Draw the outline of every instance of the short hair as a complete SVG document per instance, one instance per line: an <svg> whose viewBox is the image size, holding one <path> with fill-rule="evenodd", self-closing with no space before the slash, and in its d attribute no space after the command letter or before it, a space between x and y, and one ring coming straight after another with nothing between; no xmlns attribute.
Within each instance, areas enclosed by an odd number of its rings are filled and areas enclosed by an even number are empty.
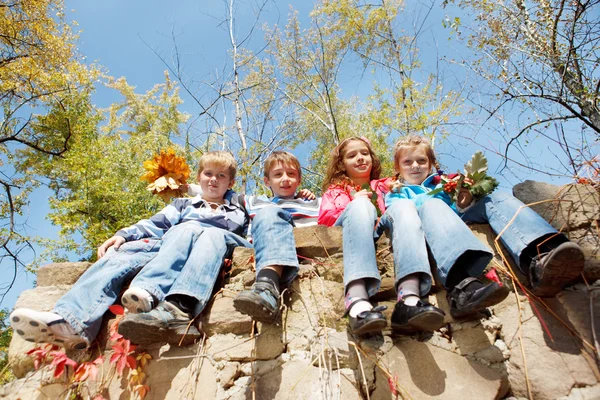
<svg viewBox="0 0 600 400"><path fill-rule="evenodd" d="M264 163L263 169L265 178L269 178L269 174L270 170L276 166L280 162L285 166L290 166L294 168L298 171L298 178L301 179L301 168L299 160L292 154L286 151L273 151L267 158Z"/></svg>
<svg viewBox="0 0 600 400"><path fill-rule="evenodd" d="M394 147L394 167L396 172L400 172L400 160L404 149L418 147L423 147L425 151L427 157L431 166L439 169L434 151L429 140L421 136L414 135L410 136L407 136L400 138Z"/></svg>
<svg viewBox="0 0 600 400"><path fill-rule="evenodd" d="M204 168L208 164L216 164L229 170L230 180L236 179L235 178L237 170L237 163L231 152L227 151L211 151L204 154L200 157L198 171L198 177Z"/></svg>

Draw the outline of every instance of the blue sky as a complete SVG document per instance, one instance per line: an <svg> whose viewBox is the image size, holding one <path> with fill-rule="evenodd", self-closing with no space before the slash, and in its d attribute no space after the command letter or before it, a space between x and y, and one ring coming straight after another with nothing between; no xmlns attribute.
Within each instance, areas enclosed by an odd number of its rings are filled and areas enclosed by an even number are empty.
<svg viewBox="0 0 600 400"><path fill-rule="evenodd" d="M67 0L65 7L67 19L77 21L80 32L78 50L88 63L94 62L104 67L108 75L116 77L125 77L129 83L135 86L138 93L143 93L155 84L164 82L165 65L155 53L159 54L168 61L172 60L175 37L182 63L187 74L198 80L208 79L221 71L229 60L227 52L230 47L225 17L227 3L222 1L199 1L181 0L174 2L131 0L123 1L111 0L101 1ZM435 67L439 58L455 56L465 50L458 43L447 40L448 32L442 29L441 20L448 11L435 7L425 23L425 32L420 39L423 59ZM48 191L39 189L32 196L27 230L29 234L51 238L56 237L57 229L46 220ZM262 13L261 23L285 25L291 4L298 12L302 21L306 22L314 2L306 0L272 2ZM372 77L357 65L348 67L340 84L344 97L359 96L371 88ZM459 170L476 148L472 145L466 146L457 142L450 143L441 151L449 170ZM239 37L244 36L253 22L254 9L247 0L239 5L236 11ZM16 285L2 303L2 307L12 308L19 293L32 285L36 277L20 273ZM93 98L96 105L105 107L118 100L115 93L100 86ZM455 84L465 77L466 71L441 63L448 77L456 77ZM252 36L252 41L247 47L254 49L259 48L264 35L259 28ZM181 110L191 113L197 112L189 98L182 94L185 103L181 106ZM493 171L500 164L500 160L490 157ZM530 154L543 154L544 148L532 149ZM502 180L505 188L516 181ZM497 146L495 142L488 140L486 144ZM537 178L548 181L547 176Z"/></svg>

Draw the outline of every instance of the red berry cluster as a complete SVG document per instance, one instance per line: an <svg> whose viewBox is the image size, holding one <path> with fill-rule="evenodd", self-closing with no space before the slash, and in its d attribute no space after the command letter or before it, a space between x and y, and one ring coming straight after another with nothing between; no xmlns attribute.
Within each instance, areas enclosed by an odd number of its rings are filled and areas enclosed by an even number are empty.
<svg viewBox="0 0 600 400"><path fill-rule="evenodd" d="M443 187L443 191L446 193L451 193L456 190L457 184L457 182L455 181L449 181L445 183Z"/></svg>

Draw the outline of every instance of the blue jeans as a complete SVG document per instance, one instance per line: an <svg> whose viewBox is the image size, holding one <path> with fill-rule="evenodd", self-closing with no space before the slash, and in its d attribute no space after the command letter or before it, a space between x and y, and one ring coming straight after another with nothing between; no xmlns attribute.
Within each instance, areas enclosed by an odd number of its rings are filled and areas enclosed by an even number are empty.
<svg viewBox="0 0 600 400"><path fill-rule="evenodd" d="M252 222L252 232L256 261L256 269L257 273L266 266L271 266L275 265L284 266L282 274L281 281L284 285L289 286L297 275L299 268L295 240L293 233L294 223L291 214L287 211L276 206L268 206L258 211Z"/></svg>
<svg viewBox="0 0 600 400"><path fill-rule="evenodd" d="M432 284L432 277L427 248L428 243L436 262L438 275L441 281L445 286L448 275L453 267L464 267L456 263L459 257L467 252L471 253L468 264L463 266L468 269L468 275L478 276L493 257L489 249L480 242L466 225L446 203L438 199L432 199L425 202L418 210L413 200L403 199L394 201L384 214L378 226L377 232L388 231L392 242L395 271L395 279L396 287L400 280L411 274L419 274L420 289L420 295L426 295L430 291Z"/></svg>
<svg viewBox="0 0 600 400"><path fill-rule="evenodd" d="M452 208L443 201L435 198L427 201L418 210L419 216L422 223L425 239L436 262L438 275L442 284L447 287L447 278L451 271L457 268L463 269L466 274L459 274L476 277L481 275L493 257L491 250L478 239ZM458 264L459 257L465 255Z"/></svg>
<svg viewBox="0 0 600 400"><path fill-rule="evenodd" d="M228 231L212 227L204 227L194 222L186 222L170 229L161 240L147 239L125 243L117 250L110 248L107 254L86 271L75 284L56 304L53 311L60 315L88 342L92 342L98 334L104 314L117 299L125 283L138 273L130 285L145 289L161 301L168 295L183 294L198 299L201 310L209 300L225 256L235 247L239 245L249 247L249 242Z"/></svg>
<svg viewBox="0 0 600 400"><path fill-rule="evenodd" d="M368 199L360 197L351 201L336 221L334 226L342 226L343 230L343 251L344 273L344 288L351 282L360 279L364 278L369 296L375 295L379 289L381 280L376 260L374 229L377 219L376 209Z"/></svg>
<svg viewBox="0 0 600 400"><path fill-rule="evenodd" d="M553 227L538 214L529 207L523 207L515 219L502 234L500 240L516 263L520 266L520 256L525 248L543 238L556 234L557 230ZM489 223L493 231L499 235L524 204L513 196L501 191L495 191L478 202L463 215L462 219L467 222L480 223Z"/></svg>

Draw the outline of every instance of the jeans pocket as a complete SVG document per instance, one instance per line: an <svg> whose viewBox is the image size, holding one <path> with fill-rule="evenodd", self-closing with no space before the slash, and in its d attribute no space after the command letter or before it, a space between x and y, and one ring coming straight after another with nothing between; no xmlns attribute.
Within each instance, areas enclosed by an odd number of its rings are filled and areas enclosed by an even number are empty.
<svg viewBox="0 0 600 400"><path fill-rule="evenodd" d="M120 252L131 254L142 252L149 252L153 250L160 243L160 239L142 239L135 241L127 242L121 245L118 250Z"/></svg>

